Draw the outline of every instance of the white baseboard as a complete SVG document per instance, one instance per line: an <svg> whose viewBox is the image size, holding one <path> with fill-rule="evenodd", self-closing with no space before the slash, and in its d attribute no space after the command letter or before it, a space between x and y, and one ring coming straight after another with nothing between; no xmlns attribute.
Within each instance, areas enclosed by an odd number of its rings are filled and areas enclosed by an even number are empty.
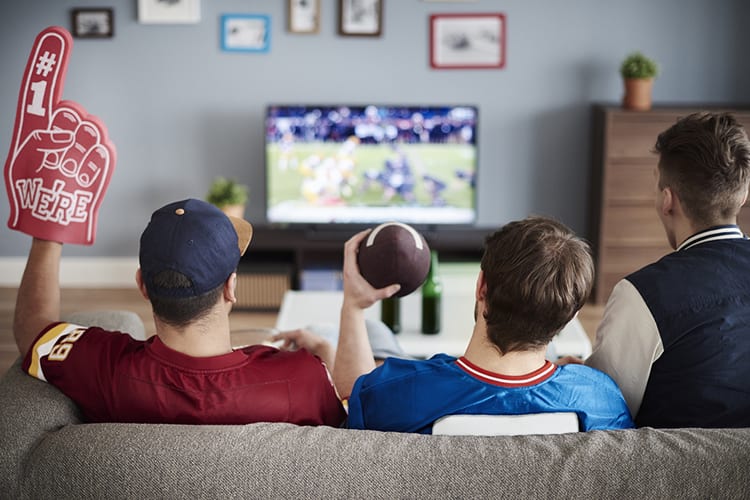
<svg viewBox="0 0 750 500"><path fill-rule="evenodd" d="M64 288L126 288L135 287L135 273L138 267L138 258L113 258L63 257L61 261L60 274L60 286ZM26 262L26 257L8 257L0 259L0 287L17 287L20 282Z"/></svg>

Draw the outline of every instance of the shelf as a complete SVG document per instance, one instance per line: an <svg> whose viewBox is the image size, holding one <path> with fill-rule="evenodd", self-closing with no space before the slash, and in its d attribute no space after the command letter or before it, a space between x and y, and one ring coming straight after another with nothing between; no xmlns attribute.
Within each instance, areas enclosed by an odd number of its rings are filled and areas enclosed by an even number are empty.
<svg viewBox="0 0 750 500"><path fill-rule="evenodd" d="M238 297L243 304L253 304L256 296L260 297L260 290L249 291L253 276L261 276L268 282L272 280L276 291L278 283L287 282L286 289L299 290L303 287L315 286L316 280L323 288L337 287L336 278L329 278L343 267L343 250L345 242L363 227L330 226L306 227L289 227L255 226L253 239L248 250L241 260L238 272L242 274L245 293L253 293L253 297ZM441 263L478 263L481 258L484 240L495 228L466 227L447 227L419 229L430 247L438 251ZM266 295L256 301L264 303L262 309L268 309L270 300ZM277 309L281 303L281 295L274 291L272 296L278 298Z"/></svg>

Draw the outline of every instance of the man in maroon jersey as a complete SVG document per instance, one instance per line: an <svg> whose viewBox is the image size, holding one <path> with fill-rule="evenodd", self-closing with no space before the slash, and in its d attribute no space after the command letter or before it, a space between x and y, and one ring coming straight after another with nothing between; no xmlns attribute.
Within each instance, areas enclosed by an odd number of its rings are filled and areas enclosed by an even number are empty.
<svg viewBox="0 0 750 500"><path fill-rule="evenodd" d="M88 421L209 424L240 424L263 421L338 426L346 418L325 364L308 350L286 351L263 345L232 349L228 316L235 301L236 268L253 234L249 222L229 217L215 207L201 200L190 199L169 204L154 212L140 239L140 267L135 275L139 290L152 304L156 335L144 341L132 339L129 334L60 322L59 267L62 243L34 237L18 293L14 322L14 336L24 360L22 368L31 375L54 385L78 404Z"/></svg>

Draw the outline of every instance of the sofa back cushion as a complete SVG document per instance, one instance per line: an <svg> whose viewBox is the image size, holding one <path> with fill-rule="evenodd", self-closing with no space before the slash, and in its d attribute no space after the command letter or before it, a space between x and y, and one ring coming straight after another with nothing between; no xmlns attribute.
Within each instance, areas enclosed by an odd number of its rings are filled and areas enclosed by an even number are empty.
<svg viewBox="0 0 750 500"><path fill-rule="evenodd" d="M69 425L47 435L29 455L20 490L34 498L63 498L72 496L96 498L445 498L560 498L564 497L603 498L746 498L750 488L750 430L656 430L652 429L509 437L433 436L264 423L241 426L205 426L114 424Z"/></svg>

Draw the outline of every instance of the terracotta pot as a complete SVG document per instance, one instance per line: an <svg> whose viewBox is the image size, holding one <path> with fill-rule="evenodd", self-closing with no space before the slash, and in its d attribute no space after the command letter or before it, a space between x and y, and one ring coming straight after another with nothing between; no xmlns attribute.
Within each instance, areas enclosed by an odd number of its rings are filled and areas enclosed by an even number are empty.
<svg viewBox="0 0 750 500"><path fill-rule="evenodd" d="M244 218L245 206L244 204L235 204L233 205L225 205L221 207L221 210L227 215L239 218Z"/></svg>
<svg viewBox="0 0 750 500"><path fill-rule="evenodd" d="M623 98L623 107L626 109L643 111L651 109L652 103L652 98L653 78L644 79L640 78L624 79L624 84L625 92Z"/></svg>

